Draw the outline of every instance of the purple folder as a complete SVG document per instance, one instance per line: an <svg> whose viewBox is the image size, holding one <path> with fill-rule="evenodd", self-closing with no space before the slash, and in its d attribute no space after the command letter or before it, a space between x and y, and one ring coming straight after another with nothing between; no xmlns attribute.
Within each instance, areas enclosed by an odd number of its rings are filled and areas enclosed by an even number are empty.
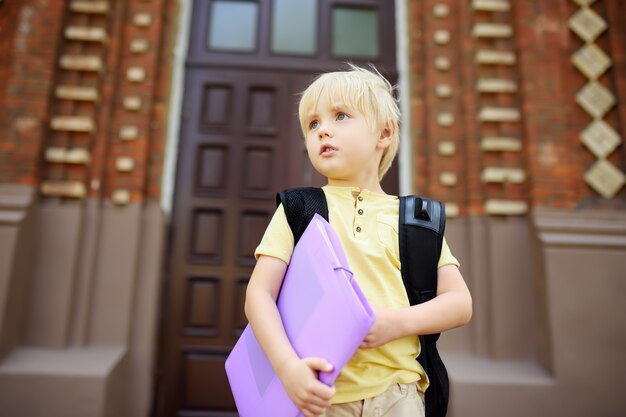
<svg viewBox="0 0 626 417"><path fill-rule="evenodd" d="M339 239L327 221L316 214L295 247L278 298L277 305L288 337L297 354L301 357L323 357L333 364L334 370L330 373L320 373L319 380L331 386L340 372L354 354L375 321L374 313L349 270L346 258ZM257 341L249 324L235 345L225 364L227 375L240 417L294 417L302 415L291 401Z"/></svg>

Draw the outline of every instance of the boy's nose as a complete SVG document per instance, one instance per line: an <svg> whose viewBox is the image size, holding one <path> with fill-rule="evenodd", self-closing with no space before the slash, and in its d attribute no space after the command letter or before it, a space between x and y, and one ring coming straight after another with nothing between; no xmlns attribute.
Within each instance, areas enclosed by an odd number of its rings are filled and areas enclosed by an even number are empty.
<svg viewBox="0 0 626 417"><path fill-rule="evenodd" d="M320 139L322 139L325 137L332 137L332 136L328 128L323 125L318 129L318 134Z"/></svg>

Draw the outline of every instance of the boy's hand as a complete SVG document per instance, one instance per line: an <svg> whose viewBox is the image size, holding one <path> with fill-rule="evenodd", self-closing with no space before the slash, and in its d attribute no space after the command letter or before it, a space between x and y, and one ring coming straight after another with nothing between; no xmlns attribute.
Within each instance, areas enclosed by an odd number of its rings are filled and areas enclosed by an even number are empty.
<svg viewBox="0 0 626 417"><path fill-rule="evenodd" d="M360 346L360 348L375 348L398 338L399 334L398 321L394 319L394 310L384 308L377 306L372 306L375 314L376 320L363 341Z"/></svg>
<svg viewBox="0 0 626 417"><path fill-rule="evenodd" d="M324 413L325 409L330 406L331 397L335 394L335 388L327 386L318 380L317 375L318 371L329 372L333 371L333 366L326 360L319 358L305 358L303 359L291 359L281 366L278 375L286 390L290 398L302 413L306 417L317 417Z"/></svg>

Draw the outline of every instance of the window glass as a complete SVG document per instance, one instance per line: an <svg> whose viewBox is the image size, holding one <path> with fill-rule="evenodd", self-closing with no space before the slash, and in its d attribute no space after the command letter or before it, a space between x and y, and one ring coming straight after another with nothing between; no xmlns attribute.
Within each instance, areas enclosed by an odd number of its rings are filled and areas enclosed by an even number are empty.
<svg viewBox="0 0 626 417"><path fill-rule="evenodd" d="M230 1L216 0L211 3L210 28L208 36L208 45L210 49L235 51L244 52L250 52L255 50L256 44L258 5L256 2L246 1Z"/></svg>
<svg viewBox="0 0 626 417"><path fill-rule="evenodd" d="M372 58L377 57L379 53L378 38L378 12L373 9L342 7L335 7L332 13L332 53L334 56L357 57Z"/></svg>
<svg viewBox="0 0 626 417"><path fill-rule="evenodd" d="M271 51L277 53L300 54L308 55L313 54L316 50L317 5L317 0L274 0L272 14L272 32Z"/></svg>

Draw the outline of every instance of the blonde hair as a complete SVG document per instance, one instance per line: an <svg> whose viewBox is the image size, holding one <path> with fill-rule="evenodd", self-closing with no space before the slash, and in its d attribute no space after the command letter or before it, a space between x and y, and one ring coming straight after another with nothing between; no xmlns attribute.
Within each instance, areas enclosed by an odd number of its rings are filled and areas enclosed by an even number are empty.
<svg viewBox="0 0 626 417"><path fill-rule="evenodd" d="M350 64L350 70L326 73L322 74L315 79L302 94L299 105L299 118L302 131L305 136L308 130L306 119L316 106L322 94L327 91L333 100L337 100L363 114L369 126L375 134L379 134L388 126L393 129L393 133L390 144L384 151L378 169L379 181L383 177L390 167L398 151L399 143L399 125L400 113L397 102L393 95L394 87L371 65L372 71Z"/></svg>

